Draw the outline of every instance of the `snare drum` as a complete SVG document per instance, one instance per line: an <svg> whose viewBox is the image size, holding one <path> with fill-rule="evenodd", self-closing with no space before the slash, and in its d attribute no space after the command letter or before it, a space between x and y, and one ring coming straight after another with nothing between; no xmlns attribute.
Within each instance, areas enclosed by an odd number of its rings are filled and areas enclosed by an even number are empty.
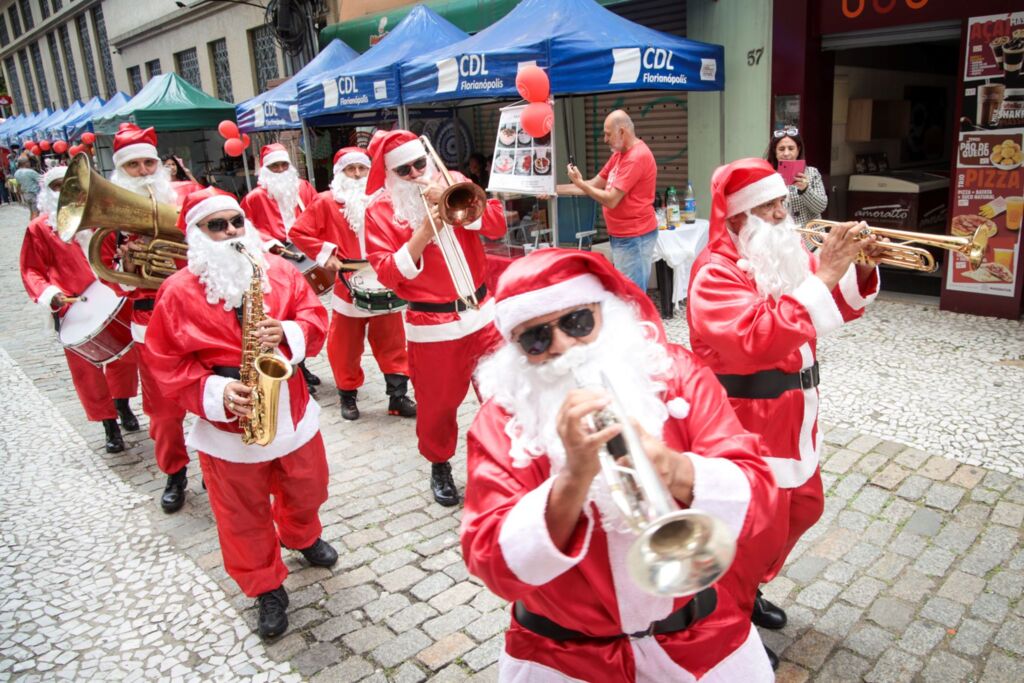
<svg viewBox="0 0 1024 683"><path fill-rule="evenodd" d="M59 340L62 345L97 366L102 366L120 358L129 351L133 343L131 329L131 307L126 304L126 299L118 296L103 283L96 281L83 292L80 299L71 305L60 323Z"/></svg>
<svg viewBox="0 0 1024 683"><path fill-rule="evenodd" d="M303 256L301 260L296 261L291 259L284 259L297 268L317 295L321 296L332 291L333 285L335 281L335 274L328 270L320 266L313 260ZM299 253L293 246L289 245L287 250Z"/></svg>
<svg viewBox="0 0 1024 683"><path fill-rule="evenodd" d="M393 291L386 288L378 281L376 273L369 266L354 273L348 280L349 286L355 307L372 313L397 311L402 309L406 306L406 302L397 296Z"/></svg>

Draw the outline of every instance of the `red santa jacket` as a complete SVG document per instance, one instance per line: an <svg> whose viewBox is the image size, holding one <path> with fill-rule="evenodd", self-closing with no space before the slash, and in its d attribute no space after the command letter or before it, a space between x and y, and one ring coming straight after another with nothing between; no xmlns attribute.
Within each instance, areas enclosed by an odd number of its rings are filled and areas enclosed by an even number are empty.
<svg viewBox="0 0 1024 683"><path fill-rule="evenodd" d="M541 664L579 680L680 680L733 681L772 680L761 644L749 622L749 607L766 563L780 551L783 539L773 523L779 492L764 461L762 440L740 426L717 379L682 347L668 345L673 360L664 397L669 413L661 438L671 449L689 454L695 470L692 507L716 515L725 522L737 537L737 551L732 568L714 587L719 597L716 611L685 631L649 638L553 644L513 622L506 636L506 653L512 657L511 669L501 674L529 673L529 663ZM547 455L534 458L524 468L512 465L507 414L491 399L481 408L469 432L467 443L469 478L461 530L462 551L469 571L506 600L521 600L529 611L546 617L563 626L597 637L640 631L685 605L692 598L658 598L640 590L627 575L626 556L636 534L602 528L599 509L588 503L572 537L570 552L564 553L552 544L544 516L553 479Z"/></svg>
<svg viewBox="0 0 1024 683"><path fill-rule="evenodd" d="M146 352L152 373L164 391L164 396L198 417L186 441L189 446L216 457L235 462L260 462L284 456L305 444L318 432L319 405L310 398L303 376L297 370L280 390L277 437L268 446L242 445L237 418L226 414L223 399L224 387L233 379L213 373L216 366L238 368L242 356L241 326L234 310L224 310L223 302L212 304L207 301L205 289L196 275L186 268L167 279L160 289L147 333ZM282 322L286 339L278 351L294 365L320 352L326 336L327 322L326 311L300 273L278 256L267 254L270 289L263 294L267 315Z"/></svg>
<svg viewBox="0 0 1024 683"><path fill-rule="evenodd" d="M688 295L687 314L692 350L717 374L751 374L773 368L790 374L815 365L817 338L862 315L865 306L877 295L879 284L877 269L863 286L859 284L855 265L851 267L831 293L820 279L812 274L790 294L771 300L760 295L754 278L744 268L733 239L723 225L712 225L708 247L699 255L692 269ZM764 436L771 456L768 460L780 488L796 488L808 480L818 467L821 440L818 433L819 392L816 388L791 390L774 399L729 399L743 426ZM812 273L818 269L817 257L808 253Z"/></svg>
<svg viewBox="0 0 1024 683"><path fill-rule="evenodd" d="M240 204L246 216L258 230L265 242L264 246L268 249L272 246L283 246L285 242L290 242L289 234L284 225L278 204L263 187L258 187L246 195ZM298 202L295 211L296 218L313 202L317 195L315 189L307 180L299 179Z"/></svg>
<svg viewBox="0 0 1024 683"><path fill-rule="evenodd" d="M30 222L24 236L20 256L20 267L23 284L32 300L48 311L59 312L49 306L53 296L59 293L68 296L77 296L97 280L84 253L77 240L67 243L63 242L50 225L48 215L43 214Z"/></svg>
<svg viewBox="0 0 1024 683"><path fill-rule="evenodd" d="M389 191L381 190L367 207L365 223L367 256L381 283L407 301L430 303L445 303L455 301L458 296L439 247L433 241L426 247L418 264L413 262L406 245L414 230L409 224L396 218ZM478 311L469 310L459 313L431 313L407 310L405 316L407 340L414 342L433 342L459 339L483 328L493 320L492 292L488 292ZM476 287L483 285L486 275L486 258L478 233L492 239L499 239L507 229L503 207L498 199L489 199L479 225L445 228L452 230L461 247ZM453 172L456 183L465 179L459 174Z"/></svg>

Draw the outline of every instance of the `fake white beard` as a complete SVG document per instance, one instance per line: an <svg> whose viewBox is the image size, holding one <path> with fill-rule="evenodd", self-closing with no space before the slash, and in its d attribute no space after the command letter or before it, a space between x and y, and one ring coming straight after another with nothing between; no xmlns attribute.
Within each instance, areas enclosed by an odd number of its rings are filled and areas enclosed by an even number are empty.
<svg viewBox="0 0 1024 683"><path fill-rule="evenodd" d="M196 275L205 288L207 301L211 304L224 303L224 310L231 310L241 305L244 295L248 290L253 274L251 262L235 249L234 244L241 243L263 270L263 292L270 292L270 285L266 275L267 265L258 231L247 219L245 234L241 237L223 241L214 241L197 227L190 227L187 232L189 270Z"/></svg>
<svg viewBox="0 0 1024 683"><path fill-rule="evenodd" d="M89 229L85 230L81 230L75 233L74 239L88 259L89 245L92 237L95 232L95 229ZM56 230L55 221L51 221L51 225L55 231Z"/></svg>
<svg viewBox="0 0 1024 683"><path fill-rule="evenodd" d="M40 214L44 214L50 216L51 227L55 225L59 194L41 183L40 184L39 192L37 198L37 208Z"/></svg>
<svg viewBox="0 0 1024 683"><path fill-rule="evenodd" d="M270 196L278 205L286 233L290 230L295 221L295 210L298 204L299 196L299 177L297 169L290 164L287 169L279 173L275 173L265 166L260 168L258 179L258 185L265 188Z"/></svg>
<svg viewBox="0 0 1024 683"><path fill-rule="evenodd" d="M111 181L119 186L146 197L150 197L149 190L151 188L157 201L177 207L177 194L172 186L170 174L166 167L159 165L155 173L148 176L133 177L124 172L120 167L115 168L110 177Z"/></svg>
<svg viewBox="0 0 1024 683"><path fill-rule="evenodd" d="M403 179L391 170L387 170L385 184L390 193L395 216L398 220L407 222L411 229L416 229L426 220L428 213L421 196L421 191L426 188L437 174L433 161L428 159L424 174L414 180Z"/></svg>
<svg viewBox="0 0 1024 683"><path fill-rule="evenodd" d="M342 171L334 175L330 186L330 190L335 201L344 205L344 216L355 233L361 236L364 226L366 208L373 196L367 196L365 190L367 182L366 178L357 179L346 176Z"/></svg>
<svg viewBox="0 0 1024 683"><path fill-rule="evenodd" d="M778 298L795 290L810 274L809 260L800 236L796 231L797 225L789 215L778 224L772 224L752 214L748 214L746 223L738 235L737 248L739 255L748 262L750 271L761 294L767 298Z"/></svg>
<svg viewBox="0 0 1024 683"><path fill-rule="evenodd" d="M642 322L631 305L615 297L602 303L602 329L593 343L576 345L563 355L539 365L531 365L517 343L509 342L479 364L476 375L481 393L485 399L492 398L512 416L504 429L511 442L510 455L514 466L526 467L531 459L543 455L549 457L552 477L565 465L565 450L557 431L557 415L569 391L581 387L577 377L587 386L600 387L600 371L608 376L622 404L650 435L660 438L669 413L662 397L666 386L661 380L672 365L665 347L655 340L654 332L649 323ZM605 529L624 530L628 528L613 502L603 477L599 474L592 484L588 499L598 506Z"/></svg>

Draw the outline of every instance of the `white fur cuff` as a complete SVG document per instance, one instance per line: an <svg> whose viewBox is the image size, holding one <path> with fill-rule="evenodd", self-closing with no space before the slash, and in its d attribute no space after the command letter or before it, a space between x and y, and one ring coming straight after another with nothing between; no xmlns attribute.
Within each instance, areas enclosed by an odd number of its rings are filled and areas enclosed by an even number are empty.
<svg viewBox="0 0 1024 683"><path fill-rule="evenodd" d="M276 239L269 239L262 242L264 252L268 252L275 246L279 247L284 248L284 244Z"/></svg>
<svg viewBox="0 0 1024 683"><path fill-rule="evenodd" d="M113 153L112 158L115 167L119 167L126 162L136 159L153 159L159 161L160 157L155 146L145 143L137 143L125 147Z"/></svg>
<svg viewBox="0 0 1024 683"><path fill-rule="evenodd" d="M227 385L234 380L230 378L217 375L210 375L206 380L204 387L202 404L204 413L204 419L214 422L228 422L238 419L234 416L228 417L224 405L224 392Z"/></svg>
<svg viewBox="0 0 1024 683"><path fill-rule="evenodd" d="M505 299L497 303L495 314L495 325L505 339L510 339L512 330L525 321L557 311L585 304L602 302L611 296L594 274L586 273L544 288L528 291Z"/></svg>
<svg viewBox="0 0 1024 683"><path fill-rule="evenodd" d="M361 164L369 168L371 164L370 158L365 154L361 152L349 152L341 156L333 168L335 174L343 170L348 166L354 164Z"/></svg>
<svg viewBox="0 0 1024 683"><path fill-rule="evenodd" d="M54 310L51 305L51 301L55 295L63 293L61 289L54 285L48 285L36 300L37 304L48 312L52 313Z"/></svg>
<svg viewBox="0 0 1024 683"><path fill-rule="evenodd" d="M384 155L385 166L389 170L427 156L426 148L418 138L403 144Z"/></svg>
<svg viewBox="0 0 1024 683"><path fill-rule="evenodd" d="M423 268L422 257L419 265L414 262L406 244L397 250L394 255L395 263L400 273L407 279L414 279L422 272Z"/></svg>
<svg viewBox="0 0 1024 683"><path fill-rule="evenodd" d="M325 241L315 259L316 262L319 266L324 267L328 259L334 254L337 249L337 245Z"/></svg>
<svg viewBox="0 0 1024 683"><path fill-rule="evenodd" d="M278 150L280 151L269 152L262 160L262 165L264 168L279 162L287 162L290 164L290 158L287 151Z"/></svg>
<svg viewBox="0 0 1024 683"><path fill-rule="evenodd" d="M293 365L300 363L306 358L306 341L301 327L294 321L281 321L281 325L284 332L285 339L292 353L292 357L288 360Z"/></svg>
<svg viewBox="0 0 1024 683"><path fill-rule="evenodd" d="M197 227L199 221L215 213L223 211L233 210L241 213L242 209L236 199L232 196L218 195L214 195L198 203L189 210L185 217L187 228Z"/></svg>
<svg viewBox="0 0 1024 683"><path fill-rule="evenodd" d="M743 472L736 464L724 458L710 458L691 453L684 453L692 462L694 470L693 500L691 508L707 512L719 518L727 524L737 537L742 530L751 498L750 484Z"/></svg>
<svg viewBox="0 0 1024 683"><path fill-rule="evenodd" d="M839 283L840 292L846 302L852 309L857 310L865 308L870 302L874 300L878 293L880 285L879 273L877 267L875 269L875 285L874 290L865 296L861 296L858 278L858 274L856 265L851 265L841 279Z"/></svg>
<svg viewBox="0 0 1024 683"><path fill-rule="evenodd" d="M789 192L784 180L780 174L773 173L735 192L727 197L726 217L731 217L778 198L788 196Z"/></svg>
<svg viewBox="0 0 1024 683"><path fill-rule="evenodd" d="M805 307L819 337L841 327L843 320L833 297L823 281L812 273L793 291L792 296Z"/></svg>

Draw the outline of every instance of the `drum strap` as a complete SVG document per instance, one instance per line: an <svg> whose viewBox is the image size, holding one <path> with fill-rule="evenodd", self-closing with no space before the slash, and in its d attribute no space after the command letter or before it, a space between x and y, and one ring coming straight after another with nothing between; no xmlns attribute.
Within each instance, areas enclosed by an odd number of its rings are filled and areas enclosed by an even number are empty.
<svg viewBox="0 0 1024 683"><path fill-rule="evenodd" d="M54 331L59 334L61 327L61 318L58 312L52 312L51 314L53 318L54 322Z"/></svg>
<svg viewBox="0 0 1024 683"><path fill-rule="evenodd" d="M155 306L155 299L137 299L132 302L132 306L134 310L139 311L152 311Z"/></svg>

